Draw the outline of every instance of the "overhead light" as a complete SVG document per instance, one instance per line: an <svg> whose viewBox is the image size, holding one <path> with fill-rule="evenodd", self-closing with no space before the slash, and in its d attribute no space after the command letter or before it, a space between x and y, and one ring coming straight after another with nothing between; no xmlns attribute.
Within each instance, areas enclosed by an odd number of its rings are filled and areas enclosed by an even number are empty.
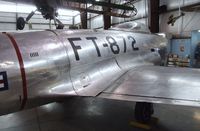
<svg viewBox="0 0 200 131"><path fill-rule="evenodd" d="M36 10L38 8L36 6L32 5L18 4L17 5L17 12L28 13L29 13Z"/></svg>
<svg viewBox="0 0 200 131"><path fill-rule="evenodd" d="M200 30L197 31L200 32Z"/></svg>
<svg viewBox="0 0 200 131"><path fill-rule="evenodd" d="M16 12L17 8L16 9L16 4L6 4L2 3L4 4L0 4L0 11L3 12Z"/></svg>
<svg viewBox="0 0 200 131"><path fill-rule="evenodd" d="M30 13L32 11L36 10L36 6L23 4L17 4L9 2L3 2L5 3L1 3L0 6L0 12L10 12L25 13Z"/></svg>
<svg viewBox="0 0 200 131"><path fill-rule="evenodd" d="M87 4L87 7L91 7L93 5L91 4Z"/></svg>
<svg viewBox="0 0 200 131"><path fill-rule="evenodd" d="M71 10L63 9L58 9L58 14L60 15L71 16L75 16L81 13L78 11Z"/></svg>
<svg viewBox="0 0 200 131"><path fill-rule="evenodd" d="M11 2L0 2L0 12L10 12L25 13L29 13L36 10L37 8L36 6L32 5L22 4L18 4ZM64 9L58 9L59 16L60 15L74 16L79 14L79 11L70 10ZM39 13L38 11L37 13Z"/></svg>
<svg viewBox="0 0 200 131"><path fill-rule="evenodd" d="M158 35L163 37L166 38L166 34L164 33L157 33Z"/></svg>

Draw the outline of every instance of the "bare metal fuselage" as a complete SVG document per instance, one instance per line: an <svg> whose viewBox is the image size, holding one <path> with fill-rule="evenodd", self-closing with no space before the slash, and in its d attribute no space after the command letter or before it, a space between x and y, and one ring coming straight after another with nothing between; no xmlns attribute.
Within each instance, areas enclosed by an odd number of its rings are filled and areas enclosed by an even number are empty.
<svg viewBox="0 0 200 131"><path fill-rule="evenodd" d="M153 64L160 61L160 54L154 49L165 47L166 45L165 39L159 36L150 34L136 33L110 30L106 31L86 30L73 31L71 30L58 30L56 31L46 31L11 34L0 34L0 75L2 74L0 82L1 83L0 94L0 113L3 114L15 111L33 106L37 106L46 103L56 98L68 96L96 96L104 90L111 84L121 75L129 69L138 66L148 64Z"/></svg>

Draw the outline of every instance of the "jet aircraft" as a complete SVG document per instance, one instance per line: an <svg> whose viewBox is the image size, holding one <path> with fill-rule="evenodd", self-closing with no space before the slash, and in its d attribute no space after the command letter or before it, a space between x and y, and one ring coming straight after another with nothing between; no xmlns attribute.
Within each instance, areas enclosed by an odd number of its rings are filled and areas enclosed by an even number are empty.
<svg viewBox="0 0 200 131"><path fill-rule="evenodd" d="M153 111L153 107L151 103L161 103L177 105L200 106L200 69L165 67L159 66L161 59L160 51L164 50L167 45L167 39L155 34L151 34L146 27L141 24L134 22L128 22L117 26L108 30L94 30L90 29L84 30L50 30L33 32L15 33L0 33L0 113L1 115L34 107L64 99L71 97L92 97L137 102L135 111L137 120L144 122L149 121Z"/></svg>

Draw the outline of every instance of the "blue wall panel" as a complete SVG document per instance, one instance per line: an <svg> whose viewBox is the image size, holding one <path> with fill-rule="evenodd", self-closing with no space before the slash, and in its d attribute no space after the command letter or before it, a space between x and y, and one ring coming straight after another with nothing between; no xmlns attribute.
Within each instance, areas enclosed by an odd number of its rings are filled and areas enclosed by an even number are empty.
<svg viewBox="0 0 200 131"><path fill-rule="evenodd" d="M172 39L171 42L171 53L176 54L178 54L180 58L185 58L191 55L191 51L190 53L191 49L191 39ZM181 49L181 48L183 48L182 52Z"/></svg>
<svg viewBox="0 0 200 131"><path fill-rule="evenodd" d="M196 30L197 31L192 31L192 35L191 44L191 53L192 61L192 65L195 66L195 62L194 55L195 49L198 43L200 43L200 32Z"/></svg>

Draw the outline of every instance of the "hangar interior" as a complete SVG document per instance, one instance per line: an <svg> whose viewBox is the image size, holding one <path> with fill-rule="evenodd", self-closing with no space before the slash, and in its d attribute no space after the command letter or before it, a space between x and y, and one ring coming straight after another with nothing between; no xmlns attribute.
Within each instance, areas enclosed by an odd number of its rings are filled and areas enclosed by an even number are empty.
<svg viewBox="0 0 200 131"><path fill-rule="evenodd" d="M168 38L169 42L168 51L169 57L165 64L171 66L181 66L198 67L198 61L195 57L195 53L198 42L199 28L200 28L198 23L199 19L199 5L198 0L193 0L189 1L185 0L159 0L159 7L156 7L158 3L152 3L152 8L156 10L150 10L150 3L146 0L135 0L130 4L133 4L137 11L127 11L129 16L125 17L121 16L117 18L117 14L122 16L125 11L121 10L116 11L117 13L110 17L103 17L107 15L105 15L88 12L86 13L83 11L79 12L78 10L70 10L72 7L67 6L69 9L62 8L58 9L58 19L64 24L66 29L70 27L90 29L106 29L120 23L132 21L140 22L144 24L148 27L152 27L154 33L159 33L157 32L165 33ZM1 1L0 8L0 31L14 31L17 29L16 25L18 17L22 17L26 18L29 14L31 12L35 10L36 6L18 1L19 2L7 1ZM30 21L26 23L24 30L36 30L53 29L57 28L53 25L53 20L49 21L49 20L43 18L39 11L30 19ZM94 8L95 10L99 10L100 6L93 6L90 2L87 4L87 8ZM111 1L111 3L120 4L124 5L124 1ZM154 15L158 12L159 17ZM81 24L81 17L83 22ZM182 51L179 51L181 47Z"/></svg>
<svg viewBox="0 0 200 131"><path fill-rule="evenodd" d="M115 26L121 23L135 21L143 24L148 27L152 33L158 33L167 38L168 42L166 52L163 59L162 66L191 68L200 68L200 4L199 0L74 0L57 0L64 5L56 10L58 14L57 18L64 25L64 29L68 29L77 30L81 29L106 30ZM135 103L126 101L127 102L90 98L85 97L83 98L74 98L65 99L61 102L48 104L43 106L27 110L6 115L0 116L0 131L61 131L65 130L76 131L98 131L107 130L111 131L134 130L143 130L174 131L179 130L186 131L191 130L196 131L200 131L200 108L194 107L177 106L161 104L155 105L155 112L154 116L159 119L158 123L154 124L150 127L144 125L137 127L132 123L134 120L134 107ZM55 30L56 27L53 20L45 19L43 15L38 11L26 22L23 30L18 29L18 18L21 17L26 20L30 13L37 9L36 5L22 0L0 0L0 32L25 32L43 30ZM40 3L46 3L44 1L40 0ZM115 9L111 9L115 5Z"/></svg>

